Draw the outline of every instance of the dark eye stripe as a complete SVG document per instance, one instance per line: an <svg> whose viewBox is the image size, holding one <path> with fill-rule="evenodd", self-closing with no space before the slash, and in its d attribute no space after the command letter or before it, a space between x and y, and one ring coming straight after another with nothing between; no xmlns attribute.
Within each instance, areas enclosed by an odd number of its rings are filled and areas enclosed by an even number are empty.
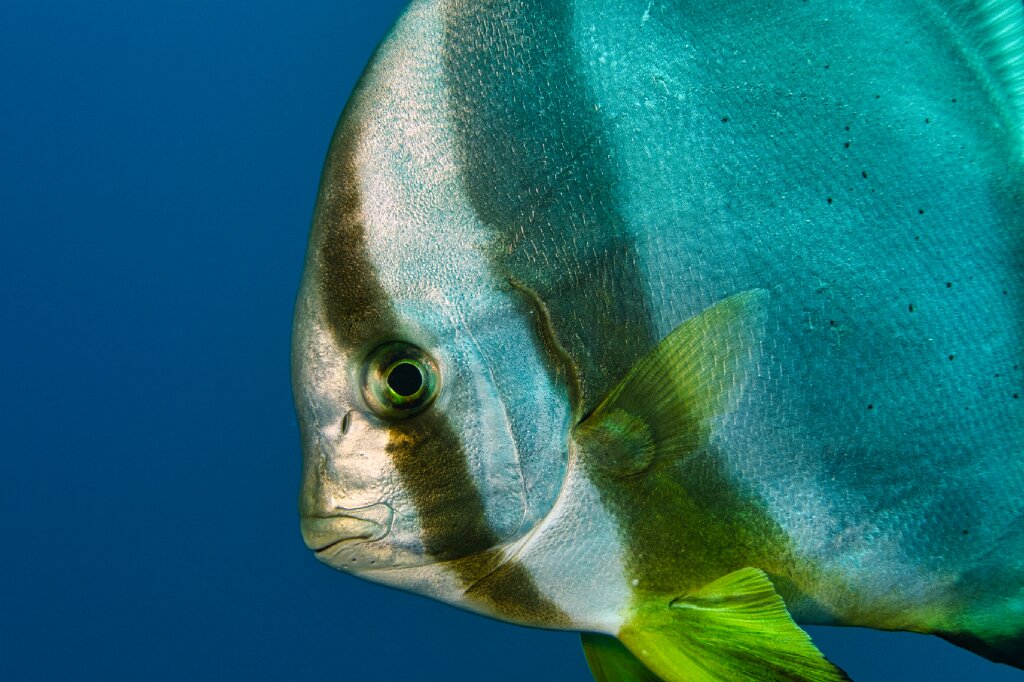
<svg viewBox="0 0 1024 682"><path fill-rule="evenodd" d="M380 286L377 272L368 254L357 172L353 155L360 131L357 121L343 113L343 121L333 139L323 173L310 245L310 260L315 262L319 280L315 283L325 317L338 346L356 356L378 342L400 333L400 320L386 291ZM493 568L501 550L492 550L500 542L487 521L482 495L470 473L462 443L445 415L433 412L413 422L390 426L387 450L420 518L424 545L432 557L440 561L459 559L450 563L467 589ZM475 590L471 597L504 613L533 616L553 625L568 623L560 611L541 596L526 568L513 562L491 573L486 588ZM346 110L357 111L358 89ZM465 556L483 553L466 561Z"/></svg>
<svg viewBox="0 0 1024 682"><path fill-rule="evenodd" d="M394 425L389 431L388 452L399 473L404 488L412 496L419 514L425 548L429 554L440 561L447 561L467 588L467 596L496 610L508 618L550 626L569 625L569 619L558 607L542 596L527 569L514 560L494 568L500 560L500 549L495 549L502 540L490 528L481 494L469 470L467 458L460 439L446 418L440 412L430 412L413 421Z"/></svg>
<svg viewBox="0 0 1024 682"><path fill-rule="evenodd" d="M395 424L390 427L387 450L401 478L403 488L409 493L416 504L427 552L440 561L453 560L494 547L499 541L487 521L482 497L470 472L461 441L446 418L438 412L431 412L409 422Z"/></svg>

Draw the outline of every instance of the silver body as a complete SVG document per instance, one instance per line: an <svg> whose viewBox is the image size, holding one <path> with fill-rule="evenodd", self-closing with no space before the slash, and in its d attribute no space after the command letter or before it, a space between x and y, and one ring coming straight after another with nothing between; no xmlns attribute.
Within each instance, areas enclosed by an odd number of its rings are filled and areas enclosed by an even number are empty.
<svg viewBox="0 0 1024 682"><path fill-rule="evenodd" d="M995 78L970 29L932 2L812 2L787 5L610 0L487 3L422 1L412 6L377 54L343 118L325 173L296 322L295 383L306 453L303 513L368 518L362 543L337 547L321 559L367 577L495 614L464 596L474 583L426 551L422 517L387 452L387 428L364 411L354 387L360 355L379 338L339 345L320 286L331 265L324 244L347 237L398 321L394 332L436 353L447 379L437 406L457 435L499 552L524 564L541 594L571 616L573 626L613 629L631 589L623 580L620 529L588 481L574 473L567 433L637 355L692 315L739 291L763 287L771 298L755 374L737 407L717 423L712 442L726 481L765 509L800 557L843 584L843 591L791 589L786 600L798 620L927 630L955 618L961 630L997 614L1011 634L1024 624L1024 398L1024 225L1020 99ZM579 365L585 389L577 406L538 339L536 306L513 283L532 275L528 285L550 312L559 339ZM555 7L563 22L554 48L571 75L546 67L546 43L531 34L530 5ZM357 235L346 232L338 197L358 193ZM350 523L347 519L309 527L307 539Z"/></svg>

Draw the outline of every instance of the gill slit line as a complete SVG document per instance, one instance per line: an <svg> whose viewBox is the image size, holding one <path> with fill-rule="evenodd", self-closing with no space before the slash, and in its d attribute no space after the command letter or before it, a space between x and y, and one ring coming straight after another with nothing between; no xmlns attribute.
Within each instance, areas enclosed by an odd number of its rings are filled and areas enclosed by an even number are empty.
<svg viewBox="0 0 1024 682"><path fill-rule="evenodd" d="M565 491L570 482L574 482L578 467L576 449L573 445L572 432L574 426L579 420L580 401L582 394L580 379L571 358L554 333L549 311L541 298L524 283L513 277L508 277L509 284L526 297L539 314L538 329L542 342L562 363L566 375L571 406L571 424L565 446L567 450L566 472L553 505L539 522L521 538L514 542L502 547L502 557L492 569L464 589L467 592L509 563L517 560L524 555L536 538L560 516L561 507L565 505Z"/></svg>
<svg viewBox="0 0 1024 682"><path fill-rule="evenodd" d="M517 441L514 436L511 422L509 418L507 409L503 400L499 400L505 427L515 453L515 460L519 475L521 496L523 503L523 510L517 527L521 529L527 516L528 506L528 495L526 486L525 473L522 468L521 453ZM458 314L460 324L456 325L456 329L464 329L470 341L483 361L488 375L493 386L497 387L497 382L488 360L485 355L481 346L475 337L464 315Z"/></svg>
<svg viewBox="0 0 1024 682"><path fill-rule="evenodd" d="M579 375L570 355L560 343L554 331L550 313L545 303L540 296L524 283L513 277L509 277L508 281L511 286L529 299L539 316L537 327L543 343L548 350L558 357L565 373L570 400L573 424L580 422L580 405L582 397L582 385Z"/></svg>
<svg viewBox="0 0 1024 682"><path fill-rule="evenodd" d="M574 482L578 467L578 457L572 444L571 434L567 440L568 457L565 476L562 482L556 499L550 510L545 515L534 527L521 538L502 547L502 557L492 569L465 588L465 592L469 592L478 584L486 579L506 565L514 561L518 561L526 552L531 544L540 537L544 530L560 518L561 509L566 503L565 491L570 482Z"/></svg>

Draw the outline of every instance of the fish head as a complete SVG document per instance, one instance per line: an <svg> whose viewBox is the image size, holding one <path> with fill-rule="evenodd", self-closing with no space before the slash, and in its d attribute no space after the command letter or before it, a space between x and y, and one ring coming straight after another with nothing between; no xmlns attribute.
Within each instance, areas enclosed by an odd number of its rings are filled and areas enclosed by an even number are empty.
<svg viewBox="0 0 1024 682"><path fill-rule="evenodd" d="M550 510L566 476L570 403L537 333L537 313L494 264L498 239L474 214L462 196L459 165L445 120L443 97L432 83L422 42L393 38L380 50L345 108L325 163L295 315L292 358L293 389L304 452L300 509L303 539L320 560L336 568L404 587L438 571L452 571L451 565L484 565L480 559L525 536ZM460 580L472 578L461 567Z"/></svg>

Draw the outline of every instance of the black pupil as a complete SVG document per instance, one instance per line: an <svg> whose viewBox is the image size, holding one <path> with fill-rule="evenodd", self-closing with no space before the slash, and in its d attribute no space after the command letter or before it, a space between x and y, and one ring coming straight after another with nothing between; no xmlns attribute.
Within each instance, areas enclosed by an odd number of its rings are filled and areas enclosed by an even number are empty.
<svg viewBox="0 0 1024 682"><path fill-rule="evenodd" d="M400 396L407 397L414 395L423 386L423 378L419 369L415 366L409 363L402 363L392 369L387 378L387 382L391 390Z"/></svg>

